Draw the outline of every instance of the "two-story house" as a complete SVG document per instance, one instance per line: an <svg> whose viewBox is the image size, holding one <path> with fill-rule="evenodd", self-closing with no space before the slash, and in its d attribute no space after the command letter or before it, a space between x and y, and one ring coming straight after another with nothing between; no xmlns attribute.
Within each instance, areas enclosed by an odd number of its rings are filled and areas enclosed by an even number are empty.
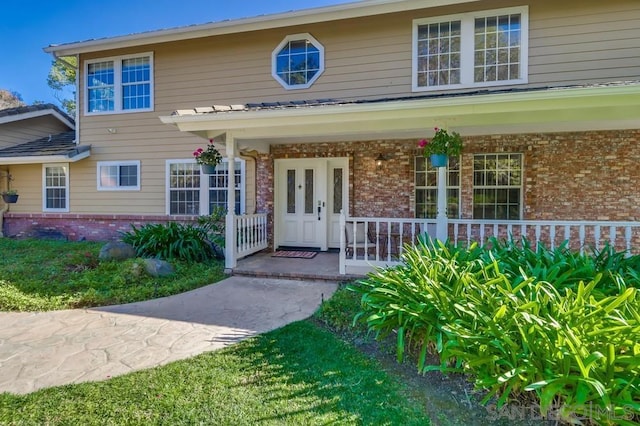
<svg viewBox="0 0 640 426"><path fill-rule="evenodd" d="M436 222L438 183L447 195L444 233L451 238L514 232L514 224L531 225L535 235L553 239L619 237L629 247L640 212L640 24L640 4L633 0L569 0L562 2L547 0L371 0L335 6L50 46L44 49L56 56L79 56L78 144L91 146L91 157L66 165L64 178L51 185L41 165L17 165L10 168L22 191L22 199L5 217L9 235L25 233L33 223L59 227L77 238L113 236L133 223L189 219L220 204L232 206L227 217L227 266L234 267L237 256L266 246L316 247L324 250L345 245L344 226L350 220L365 220L374 236L375 260L390 259L391 234L416 233L417 226ZM438 172L420 153L417 140L431 137L436 126L460 133L464 139L463 153ZM202 175L191 154L210 139L232 159L212 175ZM61 183L68 197L54 209L48 208L49 190ZM585 221L599 222L584 231ZM230 168L235 179L226 179Z"/></svg>

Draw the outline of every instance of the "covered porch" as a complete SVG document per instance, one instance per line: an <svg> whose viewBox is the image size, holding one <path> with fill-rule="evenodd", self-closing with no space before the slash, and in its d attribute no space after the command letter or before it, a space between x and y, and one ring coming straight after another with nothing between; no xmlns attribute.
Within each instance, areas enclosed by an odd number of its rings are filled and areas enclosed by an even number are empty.
<svg viewBox="0 0 640 426"><path fill-rule="evenodd" d="M562 156L563 144L554 142L551 150L547 138L560 140L569 133L574 151L585 132L599 132L593 139L614 138L616 133L629 128L624 142L630 144L637 133L640 110L640 85L611 85L576 87L440 97L427 96L393 100L353 102L323 101L217 106L177 111L161 120L184 130L212 140L223 147L231 159L241 152L256 152L264 179L256 215L236 216L231 205L226 219L226 267L236 269L238 260L268 247L273 250L286 245L286 232L282 218L288 214L286 186L278 187L278 166L295 159L301 164L301 173L316 166L325 182L335 168L346 168L340 177L345 189L340 198L344 204L329 206L333 198L328 191L319 196L314 192L310 203L299 204L309 218L300 227L321 228L323 237L307 245L324 250L333 247L339 251L338 273L342 275L362 275L376 266L390 266L398 263L404 246L424 238L448 239L456 243L486 243L491 236L502 239L526 237L532 243L555 247L567 239L571 248L577 250L598 249L608 242L618 249L633 252L639 245L636 205L629 195L615 199L615 208L598 201L598 197L616 197L615 190L593 191L588 200L564 200L560 184L570 178L564 169L555 171L550 163L539 165L539 161L568 161ZM412 176L407 173L411 159L417 154L416 145L418 138L430 137L429 130L436 126L454 130L473 143L462 154L461 212L454 218L449 218L443 187L443 172L438 172L438 213L435 219L415 218L417 211L411 206ZM535 169L537 175L522 184L519 220L489 220L473 218L473 156L476 152L521 153L525 170ZM395 160L386 170L376 169L373 164L382 144ZM593 169L620 161L615 153ZM575 185L578 197L590 184L577 181ZM579 153L588 160L589 147L584 146ZM234 189L230 182L228 200L233 200ZM286 168L281 167L283 183L287 180ZM625 165L618 173L633 173ZM395 198L396 187L405 192ZM585 210L582 205L594 206L593 211ZM635 163L634 157L624 160L631 165ZM627 176L626 181L634 182L637 177ZM399 163L405 169L396 174ZM527 194L532 187L537 193Z"/></svg>
<svg viewBox="0 0 640 426"><path fill-rule="evenodd" d="M401 256L407 245L436 238L428 233L436 230L436 224L434 220L414 219L351 217L344 215L340 225L344 235L355 235L351 243L344 237L340 251L318 252L314 259L273 258L271 250L261 250L249 255L242 255L233 270L234 274L262 277L340 281L361 278L378 267L394 266L401 264ZM607 245L619 251L625 251L630 255L640 254L640 222L576 221L485 221L450 219L447 225L447 239L457 245L469 246L474 243L485 245L495 238L502 240L512 239L521 243L524 236L534 250L541 244L552 249L565 245L573 251L581 253L596 253ZM366 231L366 236L359 238L358 232Z"/></svg>

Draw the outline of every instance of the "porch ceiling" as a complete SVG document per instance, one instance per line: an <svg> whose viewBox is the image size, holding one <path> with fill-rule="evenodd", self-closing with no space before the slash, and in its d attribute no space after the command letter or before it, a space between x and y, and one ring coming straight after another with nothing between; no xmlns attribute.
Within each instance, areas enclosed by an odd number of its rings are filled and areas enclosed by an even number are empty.
<svg viewBox="0 0 640 426"><path fill-rule="evenodd" d="M172 115L160 117L162 122L175 125L182 131L190 132L205 138L214 138L226 133L231 133L240 147L267 151L270 144L298 142L337 141L416 138L429 136L434 126L448 128L466 136L474 135L599 130L640 128L640 83L628 84L466 95L459 96L352 103L333 102L326 105L306 105L302 107L252 110L248 109L217 112L197 110L176 112Z"/></svg>

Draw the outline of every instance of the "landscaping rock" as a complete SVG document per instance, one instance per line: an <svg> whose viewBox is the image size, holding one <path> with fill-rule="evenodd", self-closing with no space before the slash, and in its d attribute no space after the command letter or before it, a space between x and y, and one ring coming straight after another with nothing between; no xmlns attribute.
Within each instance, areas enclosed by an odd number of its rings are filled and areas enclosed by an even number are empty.
<svg viewBox="0 0 640 426"><path fill-rule="evenodd" d="M214 242L207 240L207 242L209 245L214 255L214 259L222 260L226 257L225 256L224 248L221 247Z"/></svg>
<svg viewBox="0 0 640 426"><path fill-rule="evenodd" d="M99 260L124 260L136 257L136 252L134 248L130 245L123 242L109 242L103 246L99 254Z"/></svg>
<svg viewBox="0 0 640 426"><path fill-rule="evenodd" d="M145 269L148 274L154 277L164 277L172 275L175 273L173 266L169 263L165 261L157 259L144 259L144 265Z"/></svg>

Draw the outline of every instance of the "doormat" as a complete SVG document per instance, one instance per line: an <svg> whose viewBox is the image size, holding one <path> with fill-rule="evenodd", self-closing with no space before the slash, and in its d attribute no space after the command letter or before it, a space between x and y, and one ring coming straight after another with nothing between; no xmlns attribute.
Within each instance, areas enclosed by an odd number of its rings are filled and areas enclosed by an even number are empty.
<svg viewBox="0 0 640 426"><path fill-rule="evenodd" d="M310 259L314 258L318 252L308 251L278 251L271 255L274 257L297 258Z"/></svg>

